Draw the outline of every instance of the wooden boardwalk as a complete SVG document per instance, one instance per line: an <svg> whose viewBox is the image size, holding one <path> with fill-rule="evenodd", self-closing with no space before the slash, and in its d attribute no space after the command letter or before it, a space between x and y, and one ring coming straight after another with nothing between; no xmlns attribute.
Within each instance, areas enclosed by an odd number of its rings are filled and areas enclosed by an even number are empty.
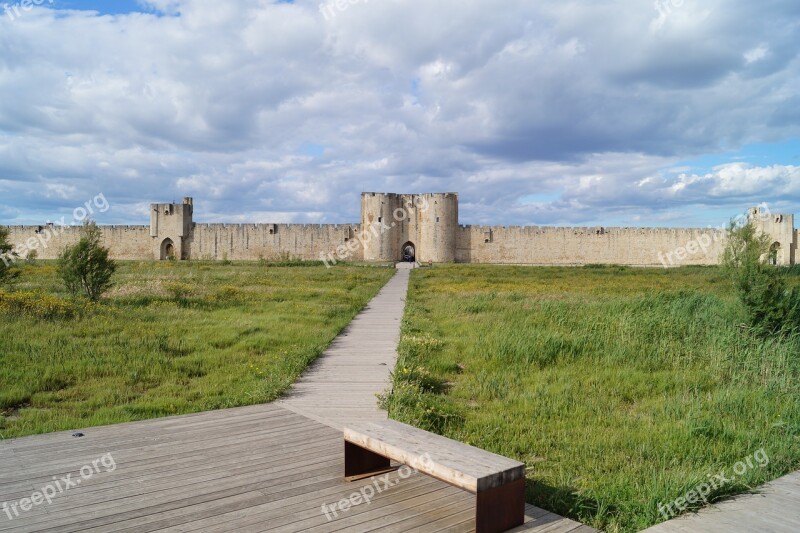
<svg viewBox="0 0 800 533"><path fill-rule="evenodd" d="M273 404L238 408L81 430L84 436L77 439L67 432L0 441L0 532L145 532L354 531L425 532L474 530L475 496L419 473L402 480L396 471L388 477L349 483L344 480L343 436L340 428L349 422L387 418L377 407L375 394L384 390L395 361L409 271L401 268L398 273L309 370L284 399ZM532 506L526 506L526 524L515 531L558 533L587 533L595 530ZM375 491L369 501L344 510L337 503L356 494L368 494ZM49 492L49 502L41 500L25 510L20 502Z"/></svg>
<svg viewBox="0 0 800 533"><path fill-rule="evenodd" d="M800 531L800 472L796 472L766 484L758 489L758 493L741 495L708 507L697 513L685 515L645 530L646 533L692 533L697 532L720 533L747 533L754 532L777 533L795 533Z"/></svg>
<svg viewBox="0 0 800 533"><path fill-rule="evenodd" d="M368 479L351 483L344 481L342 432L274 404L203 413L82 430L85 436L77 439L67 432L0 441L0 505L6 501L13 521L0 508L0 532L148 532L363 531L471 531L474 527L474 495L417 473L403 480L395 472L385 481ZM25 512L15 516L10 506L68 475L80 480L80 469L109 454L113 461L98 464L89 478ZM558 533L593 531L579 524L529 506L527 524L518 530ZM371 501L349 508L323 511L322 506L334 504L369 487L379 487Z"/></svg>
<svg viewBox="0 0 800 533"><path fill-rule="evenodd" d="M389 372L394 368L410 272L409 264L403 263L394 276L357 316L295 384L291 390L279 403L284 407L341 430L349 422L385 420L388 414L377 407L376 394L384 392L389 384Z"/></svg>

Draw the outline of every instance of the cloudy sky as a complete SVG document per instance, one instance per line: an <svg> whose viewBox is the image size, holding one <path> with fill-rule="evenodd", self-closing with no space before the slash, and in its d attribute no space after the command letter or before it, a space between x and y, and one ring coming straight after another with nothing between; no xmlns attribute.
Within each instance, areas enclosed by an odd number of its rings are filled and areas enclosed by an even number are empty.
<svg viewBox="0 0 800 533"><path fill-rule="evenodd" d="M102 223L148 223L148 203L194 196L196 220L208 222L358 222L361 191L459 192L462 223L717 227L749 206L766 202L773 212L800 212L800 3L795 0L524 0L341 0L332 2L255 0L35 1L7 0L0 14L0 224L40 223L57 219L102 192L113 208L96 218Z"/></svg>

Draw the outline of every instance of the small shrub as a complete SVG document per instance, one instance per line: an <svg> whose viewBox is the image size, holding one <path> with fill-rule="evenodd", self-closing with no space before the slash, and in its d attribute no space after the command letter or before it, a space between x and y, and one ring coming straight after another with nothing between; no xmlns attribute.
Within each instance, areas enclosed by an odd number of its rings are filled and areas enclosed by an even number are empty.
<svg viewBox="0 0 800 533"><path fill-rule="evenodd" d="M191 285L181 282L170 282L165 285L165 289L171 296L174 300L179 301L185 301L191 294L193 289Z"/></svg>
<svg viewBox="0 0 800 533"><path fill-rule="evenodd" d="M38 252L35 250L30 250L26 256L25 260L27 264L31 265L35 264L36 261L38 257Z"/></svg>
<svg viewBox="0 0 800 533"><path fill-rule="evenodd" d="M117 266L115 262L109 258L109 250L100 245L101 235L99 228L92 221L87 221L83 227L81 239L78 243L64 250L59 259L58 272L63 281L66 288L73 296L84 295L94 302L113 286L112 277L116 270Z"/></svg>
<svg viewBox="0 0 800 533"><path fill-rule="evenodd" d="M770 252L770 242L768 236L759 233L752 221L740 227L732 221L728 230L728 242L722 258L723 268L730 278L747 313L749 326L762 337L780 333L789 334L800 331L800 291L796 288L788 291L786 283L786 270L770 265L765 260Z"/></svg>
<svg viewBox="0 0 800 533"><path fill-rule="evenodd" d="M244 291L237 287L229 285L225 285L218 290L215 295L216 299L223 301L231 301L240 299L244 296Z"/></svg>
<svg viewBox="0 0 800 533"><path fill-rule="evenodd" d="M16 257L12 251L13 247L8 241L9 233L8 229L0 226L0 286L10 286L16 279L19 275L19 271L15 268L14 264Z"/></svg>

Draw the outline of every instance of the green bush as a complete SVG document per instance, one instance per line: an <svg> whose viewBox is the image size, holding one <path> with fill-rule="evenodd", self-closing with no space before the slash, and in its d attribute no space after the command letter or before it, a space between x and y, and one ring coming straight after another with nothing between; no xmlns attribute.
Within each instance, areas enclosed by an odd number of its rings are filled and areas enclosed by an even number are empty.
<svg viewBox="0 0 800 533"><path fill-rule="evenodd" d="M109 250L101 246L100 242L101 236L99 228L92 221L87 221L84 225L81 238L77 244L66 248L59 257L58 272L68 292L74 296L83 295L93 301L98 300L113 284L112 277L116 270L117 266L115 262L109 258Z"/></svg>
<svg viewBox="0 0 800 533"><path fill-rule="evenodd" d="M746 310L749 326L761 336L767 336L775 334L790 334L800 331L800 292L796 289L788 290L786 282L787 270L769 264L766 260L770 251L770 241L766 235L760 234L752 222L742 226L731 222L728 232L728 242L724 252L722 262L724 269L732 281L740 299Z"/></svg>
<svg viewBox="0 0 800 533"><path fill-rule="evenodd" d="M0 286L10 286L19 275L19 271L14 266L14 262L15 258L11 252L13 247L8 241L9 232L7 228L0 226Z"/></svg>

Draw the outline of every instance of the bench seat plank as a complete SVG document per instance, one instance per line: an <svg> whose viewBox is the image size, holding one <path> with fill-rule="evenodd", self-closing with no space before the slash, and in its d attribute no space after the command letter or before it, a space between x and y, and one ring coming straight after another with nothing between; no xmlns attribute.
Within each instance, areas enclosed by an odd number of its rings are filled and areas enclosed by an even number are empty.
<svg viewBox="0 0 800 533"><path fill-rule="evenodd" d="M392 420L375 423L370 422L350 425L344 429L344 437L346 441L463 489L473 493L477 493L504 486L512 482L525 478L525 465L520 462Z"/></svg>

